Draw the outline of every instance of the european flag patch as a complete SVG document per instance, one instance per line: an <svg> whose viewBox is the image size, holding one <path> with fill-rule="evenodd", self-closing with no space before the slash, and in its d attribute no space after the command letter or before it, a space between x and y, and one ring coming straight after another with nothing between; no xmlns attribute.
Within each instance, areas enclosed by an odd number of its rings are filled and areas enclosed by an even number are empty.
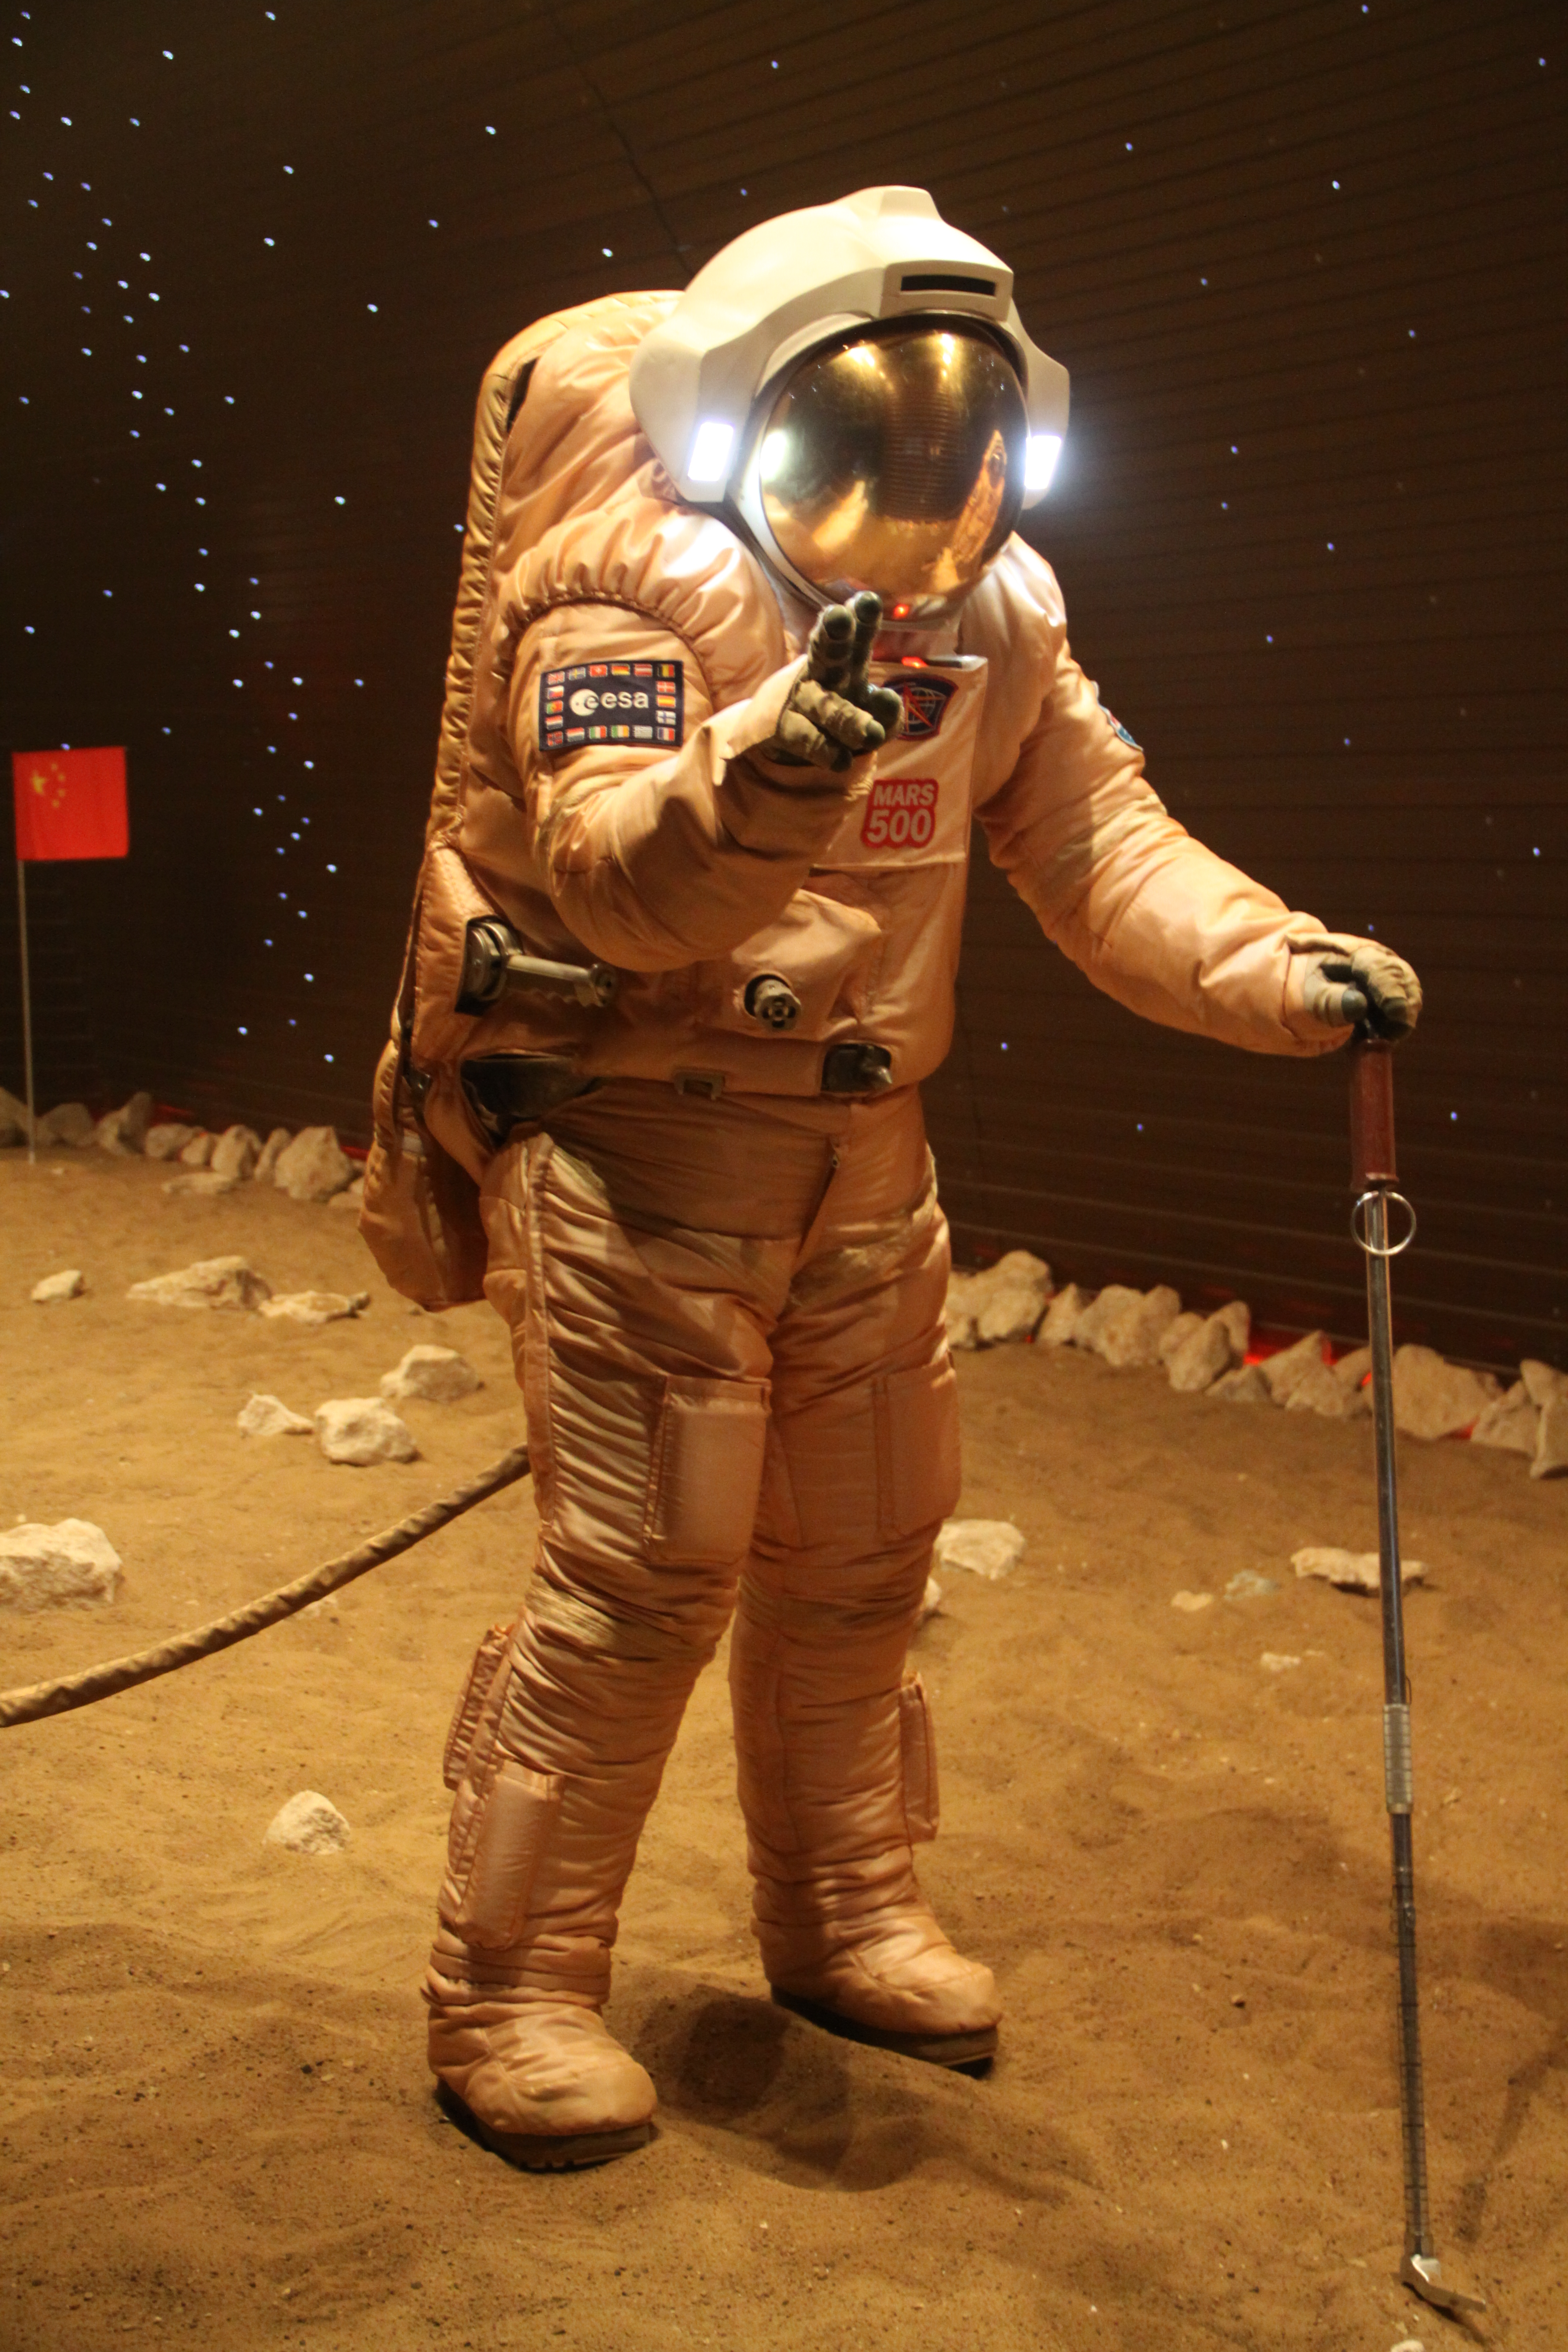
<svg viewBox="0 0 1568 2352"><path fill-rule="evenodd" d="M538 733L542 748L550 752L568 751L595 743L611 741L676 747L683 740L684 665L679 660L585 663L545 672L540 681Z"/></svg>

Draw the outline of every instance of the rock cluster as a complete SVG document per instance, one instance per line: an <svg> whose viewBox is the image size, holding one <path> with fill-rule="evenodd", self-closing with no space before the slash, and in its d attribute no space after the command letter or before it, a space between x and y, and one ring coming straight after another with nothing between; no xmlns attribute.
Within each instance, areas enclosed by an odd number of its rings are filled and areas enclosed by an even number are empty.
<svg viewBox="0 0 1568 2352"><path fill-rule="evenodd" d="M331 1127L311 1127L293 1136L285 1127L273 1129L264 1142L252 1128L235 1123L218 1134L183 1120L155 1120L153 1096L142 1090L96 1121L84 1104L62 1104L36 1120L35 1141L40 1145L79 1147L91 1143L117 1157L139 1153L154 1161L177 1161L189 1174L171 1180L164 1189L173 1193L217 1193L248 1181L274 1184L300 1202L337 1202L356 1209L363 1195L363 1175L342 1150ZM29 1124L26 1104L0 1087L0 1148L26 1142Z"/></svg>
<svg viewBox="0 0 1568 2352"><path fill-rule="evenodd" d="M1250 1309L1236 1299L1206 1316L1184 1308L1175 1289L1161 1284L1147 1291L1115 1283L1095 1293L1072 1282L1053 1290L1050 1267L1028 1252L1018 1249L982 1272L952 1274L945 1303L949 1345L956 1350L1030 1340L1046 1349L1079 1348L1118 1368L1162 1366L1173 1389L1234 1403L1260 1404L1344 1422L1371 1412L1370 1349L1361 1346L1336 1359L1325 1333L1310 1330L1285 1348L1248 1362ZM1519 1380L1506 1391L1494 1375L1449 1362L1429 1348L1410 1343L1393 1357L1395 1428L1422 1440L1468 1435L1474 1443L1524 1454L1537 1477L1568 1473L1568 1375L1534 1360L1521 1363Z"/></svg>

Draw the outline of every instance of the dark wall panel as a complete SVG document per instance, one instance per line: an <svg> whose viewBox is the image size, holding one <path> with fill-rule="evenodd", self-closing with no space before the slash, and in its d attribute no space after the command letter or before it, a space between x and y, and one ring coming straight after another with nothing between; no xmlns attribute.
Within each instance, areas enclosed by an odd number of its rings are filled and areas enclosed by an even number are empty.
<svg viewBox="0 0 1568 2352"><path fill-rule="evenodd" d="M531 316L618 287L676 283L752 220L884 178L929 184L946 214L1007 253L1035 334L1074 371L1074 423L1059 485L1030 531L1061 572L1079 651L1148 751L1154 782L1190 828L1337 929L1376 929L1422 969L1429 1014L1398 1071L1405 1156L1424 1223L1398 1289L1405 1330L1474 1357L1564 1356L1568 805L1561 663L1563 499L1560 15L1543 5L1102 0L1093 5L647 5L340 0L331 9L89 0L69 10L13 11L4 138L7 351L3 695L11 745L124 740L132 751L132 856L38 878L40 1055L45 1096L148 1085L208 1116L331 1119L362 1136L428 788L476 383L490 351ZM1062 963L979 859L955 1048L927 1096L946 1194L966 1252L1028 1242L1081 1279L1169 1275L1196 1296L1242 1290L1277 1321L1354 1327L1357 1262L1343 1232L1343 1070L1229 1054L1134 1023ZM0 1081L20 1083L16 1005L0 1002Z"/></svg>

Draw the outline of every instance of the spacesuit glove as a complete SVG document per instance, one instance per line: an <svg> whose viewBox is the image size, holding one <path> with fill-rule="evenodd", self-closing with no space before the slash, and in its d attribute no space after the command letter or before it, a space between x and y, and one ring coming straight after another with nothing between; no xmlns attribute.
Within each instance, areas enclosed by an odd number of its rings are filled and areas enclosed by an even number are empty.
<svg viewBox="0 0 1568 2352"><path fill-rule="evenodd" d="M818 616L809 642L806 665L792 690L773 737L755 748L763 757L785 765L803 765L843 772L857 757L879 749L898 731L903 706L893 689L871 685L868 675L871 649L881 618L881 602L873 591L858 593L849 605L830 605Z"/></svg>
<svg viewBox="0 0 1568 2352"><path fill-rule="evenodd" d="M1379 942L1348 936L1293 941L1292 948L1309 958L1302 982L1303 1002L1310 1015L1330 1026L1364 1025L1375 1037L1396 1043L1415 1030L1423 1003L1420 981L1409 963Z"/></svg>

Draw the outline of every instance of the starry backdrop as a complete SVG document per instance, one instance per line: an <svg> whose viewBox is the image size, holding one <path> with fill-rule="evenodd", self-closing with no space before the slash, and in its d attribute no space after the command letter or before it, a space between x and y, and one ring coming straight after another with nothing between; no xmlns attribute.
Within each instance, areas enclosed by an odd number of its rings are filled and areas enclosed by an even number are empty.
<svg viewBox="0 0 1568 2352"><path fill-rule="evenodd" d="M1331 926L1385 936L1422 970L1429 1016L1398 1068L1405 1170L1424 1222L1398 1288L1404 1330L1482 1361L1563 1352L1568 805L1560 661L1563 480L1561 17L1553 7L1405 0L1094 0L1094 5L752 5L298 0L81 0L5 12L4 709L10 748L125 743L132 808L128 860L29 870L41 1098L117 1099L137 1084L209 1120L328 1120L363 1139L428 793L478 380L492 350L533 316L617 289L678 283L750 222L879 180L911 180L1013 262L1030 329L1073 373L1074 419L1058 487L1029 529L1063 578L1076 646L1184 823ZM1233 1055L1132 1022L1051 953L984 858L976 865L955 1051L926 1096L947 1202L967 1255L1028 1244L1079 1280L1171 1278L1194 1300L1242 1292L1279 1324L1355 1329L1358 1263L1344 1235L1343 1071ZM0 923L0 1083L21 1086L14 909Z"/></svg>

